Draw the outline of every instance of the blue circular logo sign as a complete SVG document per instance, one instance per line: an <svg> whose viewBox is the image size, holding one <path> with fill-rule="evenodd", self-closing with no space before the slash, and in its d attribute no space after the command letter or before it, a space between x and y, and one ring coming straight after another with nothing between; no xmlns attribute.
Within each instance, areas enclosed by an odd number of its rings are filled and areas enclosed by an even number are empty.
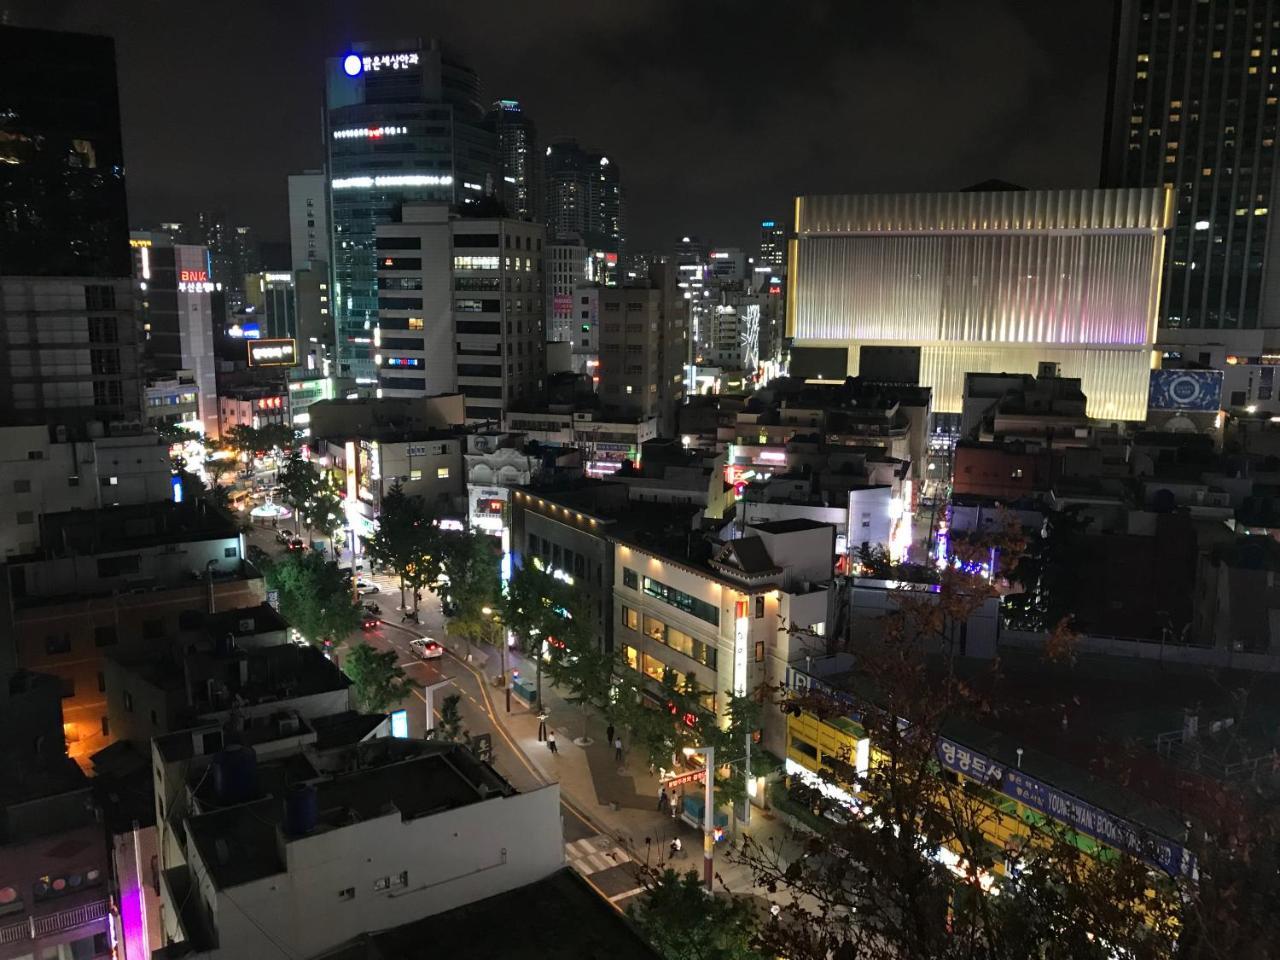
<svg viewBox="0 0 1280 960"><path fill-rule="evenodd" d="M358 75L362 72L363 66L362 60L360 56L353 53L347 55L343 61L343 68L345 73L349 76L353 77Z"/></svg>

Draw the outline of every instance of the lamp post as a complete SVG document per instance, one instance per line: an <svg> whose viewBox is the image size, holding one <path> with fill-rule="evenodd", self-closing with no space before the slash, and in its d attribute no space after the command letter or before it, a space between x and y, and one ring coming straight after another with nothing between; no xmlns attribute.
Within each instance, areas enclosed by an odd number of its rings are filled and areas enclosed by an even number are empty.
<svg viewBox="0 0 1280 960"><path fill-rule="evenodd" d="M507 646L505 632L502 628L502 620L490 607L486 606L482 608L483 615L491 621L499 634L498 639L502 657L502 671L501 676L505 692L505 708L507 713L511 713L511 692L507 674Z"/></svg>
<svg viewBox="0 0 1280 960"><path fill-rule="evenodd" d="M714 748L709 746L683 748L683 752L687 757L699 753L705 754L704 777L704 812L703 823L704 841L703 845L704 859L704 880L707 891L711 892L713 888L714 820Z"/></svg>

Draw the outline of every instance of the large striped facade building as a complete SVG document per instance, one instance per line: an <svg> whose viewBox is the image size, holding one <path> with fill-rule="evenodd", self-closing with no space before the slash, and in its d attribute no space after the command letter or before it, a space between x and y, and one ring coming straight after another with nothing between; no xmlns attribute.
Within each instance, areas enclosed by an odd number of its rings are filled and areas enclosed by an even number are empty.
<svg viewBox="0 0 1280 960"><path fill-rule="evenodd" d="M1144 420L1158 306L1164 235L1171 218L1170 194L1162 188L1142 189L973 192L799 197L796 201L796 232L790 249L788 331L796 347L834 348L831 378L858 375L861 346L919 347L921 384L932 388L935 412L959 412L966 372L1036 372L1039 361L1058 362L1062 376L1081 378L1090 416L1103 419Z"/></svg>

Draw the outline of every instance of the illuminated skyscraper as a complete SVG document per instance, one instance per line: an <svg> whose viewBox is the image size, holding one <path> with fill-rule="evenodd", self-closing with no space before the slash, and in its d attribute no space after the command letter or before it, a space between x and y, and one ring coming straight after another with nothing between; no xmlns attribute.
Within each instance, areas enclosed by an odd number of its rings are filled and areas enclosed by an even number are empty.
<svg viewBox="0 0 1280 960"><path fill-rule="evenodd" d="M494 134L485 128L478 76L435 41L412 40L384 44L356 43L347 51L326 61L326 128L332 238L331 245L336 345L341 372L370 387L376 382L372 343L378 308L376 226L397 220L403 203L429 201L458 205L473 204L494 194L499 167Z"/></svg>
<svg viewBox="0 0 1280 960"><path fill-rule="evenodd" d="M1109 114L1105 131L1103 180L1106 187L1173 187L1176 206L1164 264L1160 316L1163 327L1241 330L1280 325L1280 315L1266 317L1267 285L1278 282L1267 263L1278 254L1272 212L1276 165L1277 67L1280 63L1280 10L1274 0L1119 0L1117 12Z"/></svg>
<svg viewBox="0 0 1280 960"><path fill-rule="evenodd" d="M542 158L537 146L536 128L518 101L506 99L494 102L486 121L496 136L501 167L496 189L509 217L536 222L541 220L540 196L542 185Z"/></svg>
<svg viewBox="0 0 1280 960"><path fill-rule="evenodd" d="M786 227L784 222L772 219L761 220L761 235L758 265L771 267L775 272L785 269L786 263Z"/></svg>
<svg viewBox="0 0 1280 960"><path fill-rule="evenodd" d="M550 235L554 238L579 235L588 248L620 254L624 244L622 194L618 167L612 159L598 151L585 149L572 139L560 139L549 145L544 153L545 187L545 215Z"/></svg>

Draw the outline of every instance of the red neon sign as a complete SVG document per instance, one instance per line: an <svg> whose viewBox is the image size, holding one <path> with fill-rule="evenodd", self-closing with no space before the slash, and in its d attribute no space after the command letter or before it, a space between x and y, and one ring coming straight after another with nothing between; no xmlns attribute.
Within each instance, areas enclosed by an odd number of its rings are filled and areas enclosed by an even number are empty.
<svg viewBox="0 0 1280 960"><path fill-rule="evenodd" d="M204 270L181 270L179 276L180 282L208 282L208 273Z"/></svg>

